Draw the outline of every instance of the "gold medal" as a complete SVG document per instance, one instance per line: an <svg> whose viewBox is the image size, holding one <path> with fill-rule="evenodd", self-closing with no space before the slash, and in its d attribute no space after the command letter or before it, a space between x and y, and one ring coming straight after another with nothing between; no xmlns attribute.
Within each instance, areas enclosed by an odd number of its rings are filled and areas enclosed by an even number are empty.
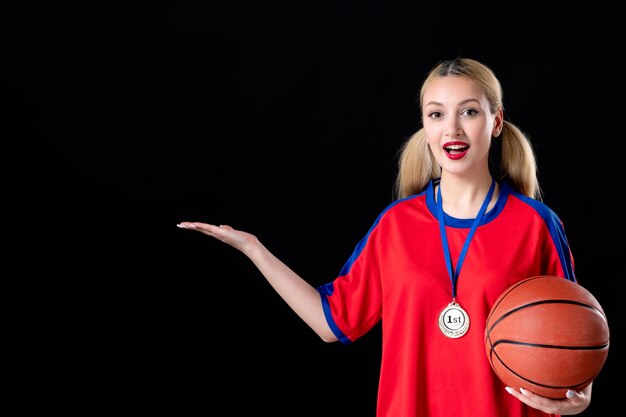
<svg viewBox="0 0 626 417"><path fill-rule="evenodd" d="M450 338L457 338L463 336L467 331L469 329L470 321L469 317L466 311L453 301L445 308L440 313L438 322L441 332L446 336Z"/></svg>

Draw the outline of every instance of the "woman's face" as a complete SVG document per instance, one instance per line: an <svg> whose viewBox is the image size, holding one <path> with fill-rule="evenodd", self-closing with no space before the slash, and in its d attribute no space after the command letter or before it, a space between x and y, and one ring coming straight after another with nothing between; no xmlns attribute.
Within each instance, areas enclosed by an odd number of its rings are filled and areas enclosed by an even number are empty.
<svg viewBox="0 0 626 417"><path fill-rule="evenodd" d="M477 84L468 77L460 76L444 76L436 79L429 84L423 93L423 125L430 149L443 171L453 174L468 175L488 172L488 155L492 136L498 136L502 128L503 117L501 108L494 116L489 109L489 104L485 95Z"/></svg>

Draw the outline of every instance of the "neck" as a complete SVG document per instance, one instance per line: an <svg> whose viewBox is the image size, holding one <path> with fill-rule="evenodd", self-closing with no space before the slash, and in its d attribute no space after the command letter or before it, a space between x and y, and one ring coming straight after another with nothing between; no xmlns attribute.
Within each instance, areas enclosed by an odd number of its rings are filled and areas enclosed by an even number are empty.
<svg viewBox="0 0 626 417"><path fill-rule="evenodd" d="M487 194L492 182L492 178L488 173L478 178L474 178L470 180L449 175L447 176L442 175L441 181L439 185L441 188L441 196L444 212L453 217L460 218L475 218ZM487 210L491 209L495 204L497 200L498 185L496 183L496 188Z"/></svg>

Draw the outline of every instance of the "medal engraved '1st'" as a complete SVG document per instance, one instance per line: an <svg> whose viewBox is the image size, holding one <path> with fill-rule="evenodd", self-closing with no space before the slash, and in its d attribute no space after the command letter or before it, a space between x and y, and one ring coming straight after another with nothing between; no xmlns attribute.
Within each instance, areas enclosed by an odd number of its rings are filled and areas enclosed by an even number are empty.
<svg viewBox="0 0 626 417"><path fill-rule="evenodd" d="M451 302L448 306L441 311L438 322L441 332L446 336L450 338L457 338L463 336L469 328L470 322L467 312L455 302Z"/></svg>

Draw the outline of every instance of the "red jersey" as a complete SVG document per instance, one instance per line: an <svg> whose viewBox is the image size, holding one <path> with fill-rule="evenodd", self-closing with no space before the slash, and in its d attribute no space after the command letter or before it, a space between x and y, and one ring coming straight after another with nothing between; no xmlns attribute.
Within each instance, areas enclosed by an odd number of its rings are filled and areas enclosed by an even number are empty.
<svg viewBox="0 0 626 417"><path fill-rule="evenodd" d="M457 338L446 337L438 327L439 314L452 300L452 285L445 261L432 182L424 192L394 202L381 213L334 280L318 288L329 325L342 343L349 344L362 336L380 321L382 326L382 352L377 407L377 417L497 417L543 416L547 415L527 406L506 392L503 384L492 370L487 359L484 344L485 323L493 303L506 288L524 278L541 275L556 275L575 281L573 260L562 223L556 214L543 203L516 192L505 182L501 184L499 196L494 207L485 213L471 241L457 281L456 301L469 314L470 324L466 334ZM447 239L454 266L474 219L456 219L444 213Z"/></svg>

